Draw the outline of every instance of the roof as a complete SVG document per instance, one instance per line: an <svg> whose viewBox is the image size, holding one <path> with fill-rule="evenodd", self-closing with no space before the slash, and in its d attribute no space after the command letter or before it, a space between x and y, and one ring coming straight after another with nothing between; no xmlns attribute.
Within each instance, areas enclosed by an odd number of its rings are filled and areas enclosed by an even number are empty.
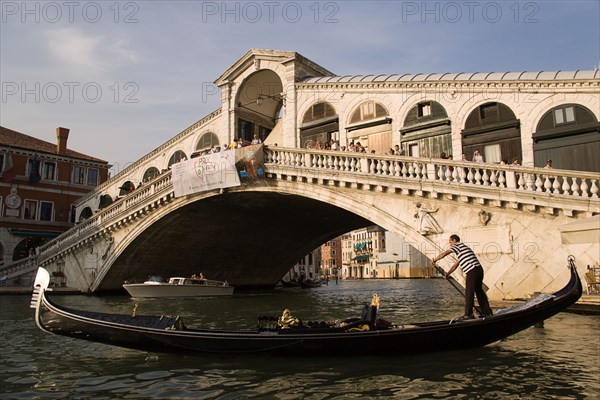
<svg viewBox="0 0 600 400"><path fill-rule="evenodd" d="M215 80L214 84L221 85L226 81L235 79L244 71L246 71L255 60L269 60L284 63L293 61L304 66L303 71L305 75L318 76L324 76L331 77L335 74L307 58L296 52L292 51L273 50L252 48L247 52ZM299 79L302 80L301 76Z"/></svg>
<svg viewBox="0 0 600 400"><path fill-rule="evenodd" d="M567 80L600 79L600 70L578 70L574 71L555 71L549 72L545 71L535 72L500 72L478 73L431 73L427 74L423 73L411 74L349 75L307 78L303 83L315 84L324 83L345 83L350 82L354 83L363 82L416 82L431 81L433 82L444 81L528 81Z"/></svg>
<svg viewBox="0 0 600 400"><path fill-rule="evenodd" d="M20 149L34 151L42 153L53 154L58 155L56 143L52 143L0 126L0 146L4 146L16 149ZM74 151L67 148L65 156L68 157L108 164L107 161Z"/></svg>

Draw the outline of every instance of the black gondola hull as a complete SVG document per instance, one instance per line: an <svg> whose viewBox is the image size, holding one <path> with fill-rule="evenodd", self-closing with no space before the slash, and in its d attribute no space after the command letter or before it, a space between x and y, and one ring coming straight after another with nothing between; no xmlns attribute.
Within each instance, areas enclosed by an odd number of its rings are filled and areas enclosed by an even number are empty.
<svg viewBox="0 0 600 400"><path fill-rule="evenodd" d="M563 289L531 305L517 306L489 317L464 321L440 321L407 325L395 325L380 330L366 321L357 321L351 326L360 327L370 326L368 331L352 331L349 327L317 329L310 328L298 329L231 330L195 329L185 327L178 317L133 316L99 313L69 309L59 306L46 297L44 289L39 290L37 299L35 292L31 307L36 308L36 322L40 328L50 333L118 346L154 352L171 352L209 354L245 354L258 353L274 355L305 355L309 354L338 355L411 354L479 347L501 340L536 324L560 312L577 301L582 293L581 283L573 264L570 281Z"/></svg>

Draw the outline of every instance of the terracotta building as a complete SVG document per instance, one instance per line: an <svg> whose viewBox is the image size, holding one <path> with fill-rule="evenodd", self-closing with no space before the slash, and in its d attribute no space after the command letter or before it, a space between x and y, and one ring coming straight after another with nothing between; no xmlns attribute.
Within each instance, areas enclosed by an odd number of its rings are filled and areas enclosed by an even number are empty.
<svg viewBox="0 0 600 400"><path fill-rule="evenodd" d="M338 237L329 241L328 241L321 246L321 274L325 276L341 276L342 260L342 242L341 237Z"/></svg>
<svg viewBox="0 0 600 400"><path fill-rule="evenodd" d="M74 201L108 179L109 162L67 148L69 129L60 127L56 129L56 143L52 143L0 126L0 266L30 256L30 251L70 228L76 222Z"/></svg>

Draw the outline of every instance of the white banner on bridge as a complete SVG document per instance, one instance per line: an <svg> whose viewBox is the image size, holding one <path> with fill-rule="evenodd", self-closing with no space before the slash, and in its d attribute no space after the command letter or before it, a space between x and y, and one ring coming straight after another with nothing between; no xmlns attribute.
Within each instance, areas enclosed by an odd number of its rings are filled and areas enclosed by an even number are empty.
<svg viewBox="0 0 600 400"><path fill-rule="evenodd" d="M236 186L240 186L240 179L235 164L235 150L229 150L194 158L171 165L172 175L172 179L175 197L179 197L194 193L206 191L218 188L223 188Z"/></svg>

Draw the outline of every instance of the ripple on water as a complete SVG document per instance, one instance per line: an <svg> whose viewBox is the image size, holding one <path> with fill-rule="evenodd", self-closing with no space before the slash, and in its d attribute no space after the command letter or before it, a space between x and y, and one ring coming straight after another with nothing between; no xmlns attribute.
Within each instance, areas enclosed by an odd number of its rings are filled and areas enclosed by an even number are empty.
<svg viewBox="0 0 600 400"><path fill-rule="evenodd" d="M388 398L411 399L471 398L600 399L599 317L562 313L548 320L542 328L531 328L503 341L483 348L403 357L299 357L295 358L198 356L159 354L131 350L46 334L35 327L27 296L2 296L0 310L0 342L0 399L55 399L98 400L111 399L371 399ZM287 291L283 290L235 295L230 299L199 301L143 301L137 306L140 313L182 315L187 325L207 325L220 327L255 326L257 315L279 315L284 308L290 308L294 314L304 319L329 320L357 315L376 291L382 298L381 316L391 321L404 323L454 317L462 313L463 301L443 280L407 280L401 281L345 282L312 290ZM130 313L136 302L125 296L102 297L68 296L59 299L62 304L102 311Z"/></svg>

